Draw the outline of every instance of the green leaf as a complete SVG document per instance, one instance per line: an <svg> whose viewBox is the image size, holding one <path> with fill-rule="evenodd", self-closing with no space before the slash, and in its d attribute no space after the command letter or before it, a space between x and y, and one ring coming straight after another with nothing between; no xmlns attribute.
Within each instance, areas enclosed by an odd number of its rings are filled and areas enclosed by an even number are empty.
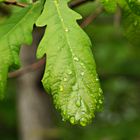
<svg viewBox="0 0 140 140"><path fill-rule="evenodd" d="M135 14L129 9L124 9L123 14L123 23L124 33L125 35L132 44L139 47L140 45L140 16L138 16Z"/></svg>
<svg viewBox="0 0 140 140"><path fill-rule="evenodd" d="M140 16L140 0L126 0L131 10L136 14Z"/></svg>
<svg viewBox="0 0 140 140"><path fill-rule="evenodd" d="M41 5L40 3L36 3L20 10L18 10L18 12L13 13L13 14L6 22L1 25L0 26L0 98L3 98L4 96L4 91L7 79L7 75L9 67L15 66L19 65L19 50L21 45L24 44L31 44L32 40L32 33L33 25L38 17L40 13L41 9Z"/></svg>
<svg viewBox="0 0 140 140"><path fill-rule="evenodd" d="M80 15L68 8L67 4L68 0L47 0L45 4L44 9L41 15L37 21L37 26L43 26L47 25L47 28L43 38L39 46L37 53L37 57L40 58L45 54L47 55L46 67L42 81L45 89L53 95L54 102L56 106L61 112L63 120L69 120L73 124L80 124L83 126L90 122L93 117L96 110L99 110L103 102L102 99L102 91L100 87L98 76L97 76L95 63L92 52L90 47L92 46L90 40L83 30L79 26L76 22L77 19L81 19Z"/></svg>

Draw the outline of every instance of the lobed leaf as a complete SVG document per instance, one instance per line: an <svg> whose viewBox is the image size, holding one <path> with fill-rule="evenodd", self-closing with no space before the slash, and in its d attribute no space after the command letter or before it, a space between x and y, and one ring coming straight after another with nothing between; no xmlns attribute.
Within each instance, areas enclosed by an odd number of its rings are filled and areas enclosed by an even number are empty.
<svg viewBox="0 0 140 140"><path fill-rule="evenodd" d="M94 116L95 111L99 110L102 105L103 101L102 95L102 91L100 87L98 76L97 76L95 63L92 52L90 47L92 46L90 40L83 30L79 26L76 22L76 20L81 19L81 16L77 13L68 8L67 3L70 0L47 0L44 6L44 10L39 18L36 23L37 26L43 26L47 25L47 28L43 38L38 48L37 53L37 57L40 58L45 54L47 55L46 67L42 81L45 89L52 94L54 102L56 106L61 112L63 120L69 120L73 124L80 124L84 126L91 121Z"/></svg>
<svg viewBox="0 0 140 140"><path fill-rule="evenodd" d="M41 3L36 3L31 5L26 8L19 10L12 15L6 22L1 25L0 26L0 67L0 98L3 98L4 96L4 91L7 79L7 74L10 66L11 69L11 67L19 65L19 54L20 46L23 44L31 44L32 40L32 32L33 26L36 20L40 13L41 9Z"/></svg>

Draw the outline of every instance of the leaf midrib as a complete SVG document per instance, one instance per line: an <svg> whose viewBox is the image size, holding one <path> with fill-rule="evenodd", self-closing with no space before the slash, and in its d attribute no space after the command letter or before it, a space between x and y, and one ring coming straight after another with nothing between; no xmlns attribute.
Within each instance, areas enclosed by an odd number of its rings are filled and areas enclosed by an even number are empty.
<svg viewBox="0 0 140 140"><path fill-rule="evenodd" d="M58 5L58 2L55 0L54 0L54 4L56 8L58 16L62 25L62 26L64 33L65 37L67 41L66 41L69 47L68 46L69 50L70 50L72 63L75 70L75 74L76 80L78 79L77 76L78 78L77 74L76 70L77 72L75 65L74 66L75 63L73 59L74 54L70 44L70 42L68 38L67 33L65 30L68 29L69 30L69 28L66 28L68 27L64 24L62 15L61 14L60 9ZM70 31L68 31L68 32L69 32ZM75 83L76 83L76 82L75 81Z"/></svg>

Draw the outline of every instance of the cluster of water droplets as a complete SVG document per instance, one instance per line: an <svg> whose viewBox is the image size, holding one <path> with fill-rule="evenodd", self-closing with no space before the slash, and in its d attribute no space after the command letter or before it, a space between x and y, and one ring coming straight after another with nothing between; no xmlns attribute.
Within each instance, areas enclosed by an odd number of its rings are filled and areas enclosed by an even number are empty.
<svg viewBox="0 0 140 140"><path fill-rule="evenodd" d="M79 119L81 120L77 121L74 116L73 116L71 117L70 118L70 122L71 124L75 124L79 122L81 126L86 126L88 122L87 118L83 117Z"/></svg>

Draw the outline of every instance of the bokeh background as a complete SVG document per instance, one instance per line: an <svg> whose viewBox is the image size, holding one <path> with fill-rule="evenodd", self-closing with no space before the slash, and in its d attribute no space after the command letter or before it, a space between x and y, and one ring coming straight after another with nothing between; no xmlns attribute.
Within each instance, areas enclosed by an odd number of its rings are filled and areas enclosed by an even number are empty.
<svg viewBox="0 0 140 140"><path fill-rule="evenodd" d="M43 131L39 126L38 131L40 133L33 133L34 136L38 135L42 135L44 136L37 140L46 140L50 139L57 140L140 140L140 44L137 46L131 44L124 35L123 28L121 22L122 20L120 16L120 24L116 25L115 16L114 14L109 14L104 12L99 16L89 25L84 29L91 39L93 46L93 51L96 62L98 75L99 73L100 80L104 95L104 106L102 112L97 112L92 124L85 127L73 126L67 122L63 122L59 112L55 110L52 101L51 96L44 93L40 82L41 74L38 74L35 86L38 87L38 93L43 94L43 98L47 98L48 103L44 107L42 110L46 108L47 110L46 116L42 118L36 117L42 121L48 127L44 127ZM24 78L15 78L8 80L8 84L6 92L6 98L0 102L0 140L24 140L23 135L22 124L29 126L26 123L26 118L22 117L22 110L19 109L20 104L19 101L23 97L19 97L20 87L19 81L22 79L22 82L24 82ZM89 2L78 7L74 9L78 12L84 17L88 16L91 12L92 14L96 8L96 4L93 2ZM3 14L8 10L6 8L4 12L0 10L0 23L7 17ZM29 112L25 117L30 116L33 120L35 115ZM37 34L42 34L41 29L35 29ZM31 104L37 115L37 106ZM27 94L27 98L23 96L25 102L29 97ZM35 73L31 72L28 76L31 76ZM30 49L37 49L34 47L30 47ZM26 106L25 109L26 109L30 106ZM33 126L37 121L34 121ZM32 140L30 138L25 140ZM36 46L38 44L35 42Z"/></svg>

